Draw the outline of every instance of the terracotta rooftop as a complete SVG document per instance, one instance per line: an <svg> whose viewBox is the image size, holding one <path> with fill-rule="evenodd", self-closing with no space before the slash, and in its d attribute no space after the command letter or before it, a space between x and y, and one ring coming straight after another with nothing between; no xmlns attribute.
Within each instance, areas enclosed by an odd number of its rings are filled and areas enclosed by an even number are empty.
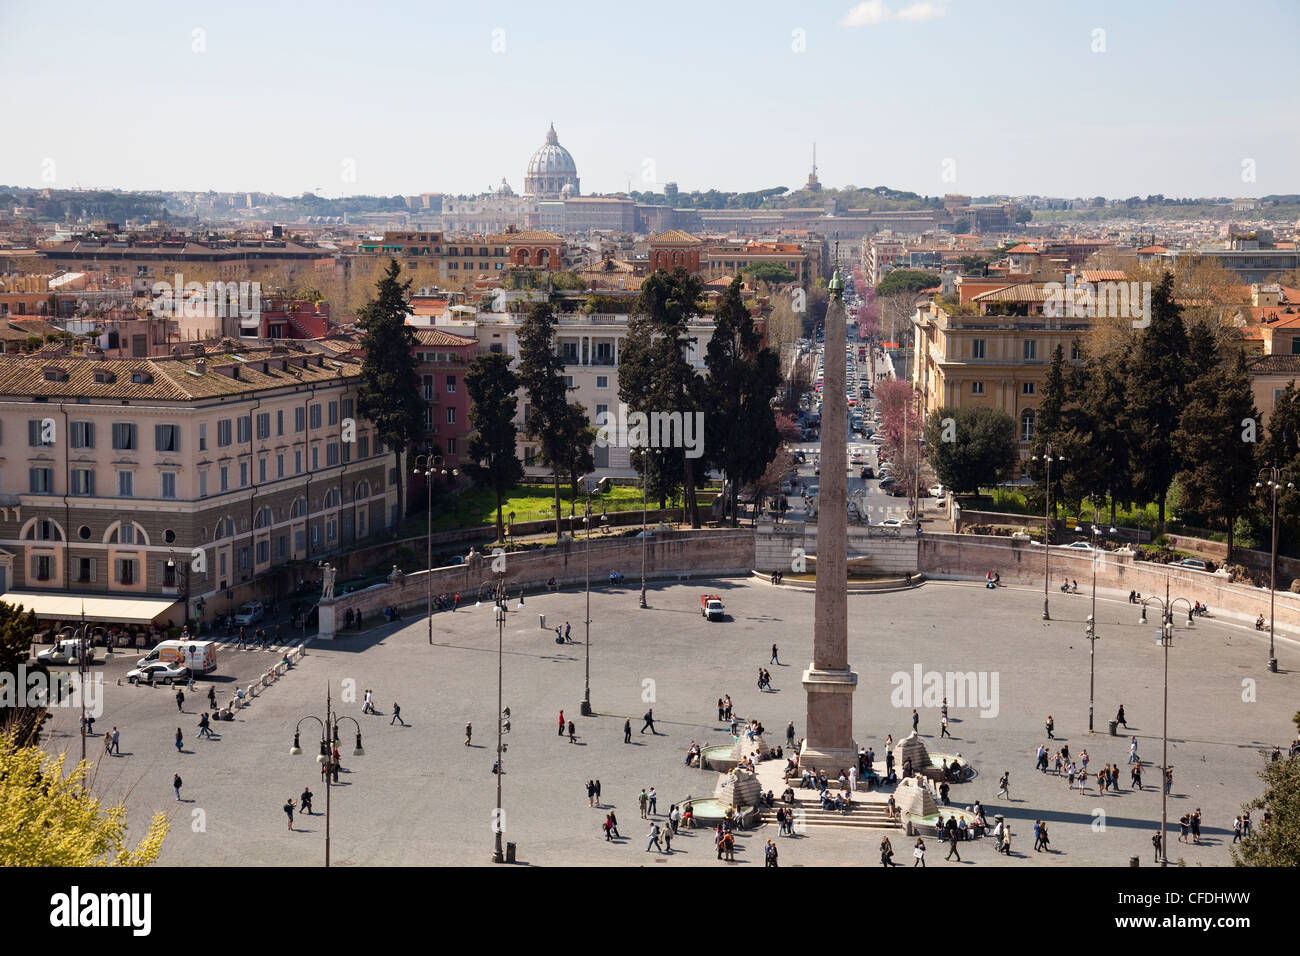
<svg viewBox="0 0 1300 956"><path fill-rule="evenodd" d="M488 236L487 241L497 243L563 243L563 238L556 234L543 230L525 230L515 232Z"/></svg>
<svg viewBox="0 0 1300 956"><path fill-rule="evenodd" d="M1094 283L1107 281L1118 282L1130 281L1128 275L1121 270L1107 269L1083 269L1080 273L1081 280Z"/></svg>
<svg viewBox="0 0 1300 956"><path fill-rule="evenodd" d="M1300 355L1286 354L1270 354L1247 360L1247 370L1249 374L1293 374L1300 375Z"/></svg>
<svg viewBox="0 0 1300 956"><path fill-rule="evenodd" d="M651 237L648 241L652 244L663 244L680 243L699 244L701 240L687 232L676 229L672 229Z"/></svg>
<svg viewBox="0 0 1300 956"><path fill-rule="evenodd" d="M1152 245L1137 250L1137 254L1162 254L1170 251L1168 248L1161 245Z"/></svg>
<svg viewBox="0 0 1300 956"><path fill-rule="evenodd" d="M425 329L415 329L415 335L418 343L423 346L447 347L468 346L477 346L477 339L470 336L464 336L452 333L439 329Z"/></svg>
<svg viewBox="0 0 1300 956"><path fill-rule="evenodd" d="M1021 243L1007 250L1007 254L1041 254L1041 250L1031 245L1025 243Z"/></svg>
<svg viewBox="0 0 1300 956"><path fill-rule="evenodd" d="M210 344L204 372L199 374L197 357L114 360L0 355L0 396L87 397L91 399L178 401L277 389L301 383L319 383L360 376L360 363L339 363L327 356L277 347L250 348L233 351L214 349ZM46 381L46 369L63 369L68 377L63 381ZM113 382L97 382L95 372L112 372ZM238 367L239 379L217 369Z"/></svg>

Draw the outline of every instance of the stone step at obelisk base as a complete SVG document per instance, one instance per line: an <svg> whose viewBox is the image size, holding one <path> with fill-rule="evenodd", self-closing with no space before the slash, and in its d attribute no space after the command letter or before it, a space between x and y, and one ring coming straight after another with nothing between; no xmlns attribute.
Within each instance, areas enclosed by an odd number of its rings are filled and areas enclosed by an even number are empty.
<svg viewBox="0 0 1300 956"><path fill-rule="evenodd" d="M763 821L774 825L776 809L783 806L796 810L796 827L835 827L892 830L901 827L901 816L894 821L889 820L887 805L889 793L878 790L866 791L864 782L858 781L858 789L853 796L853 809L848 813L822 810L816 791L800 788L797 776L788 782L784 778L785 760L769 760L758 764L756 777L762 792L772 791L776 802L773 808L763 808ZM788 786L794 791L795 806L781 803L781 797ZM839 790L838 780L829 780L829 789L833 792Z"/></svg>

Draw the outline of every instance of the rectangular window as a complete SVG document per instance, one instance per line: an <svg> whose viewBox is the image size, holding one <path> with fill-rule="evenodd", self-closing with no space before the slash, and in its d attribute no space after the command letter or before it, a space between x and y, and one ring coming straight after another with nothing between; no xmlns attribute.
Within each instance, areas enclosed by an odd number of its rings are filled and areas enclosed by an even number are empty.
<svg viewBox="0 0 1300 956"><path fill-rule="evenodd" d="M302 473L303 467L302 450L295 450L294 454L295 456L295 475Z"/></svg>
<svg viewBox="0 0 1300 956"><path fill-rule="evenodd" d="M271 429L270 412L257 414L257 439L266 439L270 437L271 433Z"/></svg>
<svg viewBox="0 0 1300 956"><path fill-rule="evenodd" d="M218 421L218 447L228 447L232 442L232 429L231 420L227 419Z"/></svg>
<svg viewBox="0 0 1300 956"><path fill-rule="evenodd" d="M32 562L32 569L33 577L39 581L47 581L51 579L52 575L52 556L46 555L34 555Z"/></svg>
<svg viewBox="0 0 1300 956"><path fill-rule="evenodd" d="M70 440L72 449L94 448L94 423L86 421L75 421L70 424L71 432Z"/></svg>
<svg viewBox="0 0 1300 956"><path fill-rule="evenodd" d="M327 542L332 543L337 540L337 520L332 518L326 522L326 538Z"/></svg>
<svg viewBox="0 0 1300 956"><path fill-rule="evenodd" d="M296 552L304 552L306 549L306 534L304 530L299 529L294 531L294 548Z"/></svg>
<svg viewBox="0 0 1300 956"><path fill-rule="evenodd" d="M608 376L596 376L596 389L608 389Z"/></svg>
<svg viewBox="0 0 1300 956"><path fill-rule="evenodd" d="M133 450L137 449L136 440L136 426L132 423L114 423L112 427L113 431L113 450Z"/></svg>
<svg viewBox="0 0 1300 956"><path fill-rule="evenodd" d="M239 486L242 488L247 487L249 482L249 467L248 462L241 461L239 464L240 480Z"/></svg>
<svg viewBox="0 0 1300 956"><path fill-rule="evenodd" d="M131 585L135 584L137 579L136 570L136 561L133 559L122 559L120 558L116 560L116 577L117 583L124 585Z"/></svg>
<svg viewBox="0 0 1300 956"><path fill-rule="evenodd" d="M314 471L319 469L319 446L313 446L311 449L311 469Z"/></svg>
<svg viewBox="0 0 1300 956"><path fill-rule="evenodd" d="M456 438L448 438L445 442L445 453L448 455L452 455L456 454Z"/></svg>
<svg viewBox="0 0 1300 956"><path fill-rule="evenodd" d="M53 468L29 468L29 491L33 494L53 494Z"/></svg>
<svg viewBox="0 0 1300 956"><path fill-rule="evenodd" d="M295 407L295 432L301 432L305 429L306 413L304 407Z"/></svg>
<svg viewBox="0 0 1300 956"><path fill-rule="evenodd" d="M1032 396L1036 394L1036 383L1032 382L1024 382L1022 385L1022 395L1027 396Z"/></svg>
<svg viewBox="0 0 1300 956"><path fill-rule="evenodd" d="M284 466L284 455L280 452L277 456L277 479L283 478L285 473Z"/></svg>
<svg viewBox="0 0 1300 956"><path fill-rule="evenodd" d="M1078 344L1079 343L1072 343L1070 351L1070 361L1082 361L1082 352Z"/></svg>
<svg viewBox="0 0 1300 956"><path fill-rule="evenodd" d="M76 495L90 496L94 495L94 471L90 469L72 469L71 474L71 494Z"/></svg>
<svg viewBox="0 0 1300 956"><path fill-rule="evenodd" d="M258 479L259 483L265 483L267 480L267 460L261 457L258 461Z"/></svg>
<svg viewBox="0 0 1300 956"><path fill-rule="evenodd" d="M574 388L574 377L570 375L564 376L565 386L568 390Z"/></svg>
<svg viewBox="0 0 1300 956"><path fill-rule="evenodd" d="M54 435L52 429L46 429L45 420L39 419L28 420L29 432L29 445L33 447L45 447L54 445Z"/></svg>
<svg viewBox="0 0 1300 956"><path fill-rule="evenodd" d="M976 339L971 342L972 348L972 359L984 359L986 356L986 343L984 339Z"/></svg>
<svg viewBox="0 0 1300 956"><path fill-rule="evenodd" d="M205 470L199 472L199 497L206 497L208 493L207 486L208 472Z"/></svg>
<svg viewBox="0 0 1300 956"><path fill-rule="evenodd" d="M313 525L310 530L311 542L313 548L320 548L321 539L321 529L319 525Z"/></svg>
<svg viewBox="0 0 1300 956"><path fill-rule="evenodd" d="M133 497L133 472L127 471L118 472L118 480L119 488L118 493L120 497Z"/></svg>
<svg viewBox="0 0 1300 956"><path fill-rule="evenodd" d="M339 464L339 447L337 443L329 443L326 447L327 466L333 466Z"/></svg>
<svg viewBox="0 0 1300 956"><path fill-rule="evenodd" d="M207 430L205 421L199 424L199 435L198 439L199 445L199 451L207 451Z"/></svg>
<svg viewBox="0 0 1300 956"><path fill-rule="evenodd" d="M984 382L980 381L976 382L972 382L972 395L982 395L985 393L984 388Z"/></svg>
<svg viewBox="0 0 1300 956"><path fill-rule="evenodd" d="M179 452L180 426L170 424L160 424L155 426L155 450L161 452Z"/></svg>
<svg viewBox="0 0 1300 956"><path fill-rule="evenodd" d="M118 543L129 545L135 544L135 528L133 524L129 523L122 523L119 527L117 535Z"/></svg>
<svg viewBox="0 0 1300 956"><path fill-rule="evenodd" d="M227 573L227 569L228 561L227 554L224 550L219 553L219 575L224 577Z"/></svg>
<svg viewBox="0 0 1300 956"><path fill-rule="evenodd" d="M176 568L174 563L170 564L165 561L159 562L161 582L161 586L165 588L176 588Z"/></svg>
<svg viewBox="0 0 1300 956"><path fill-rule="evenodd" d="M425 401L431 401L434 396L434 377L431 375L426 375L422 377L423 389L423 397Z"/></svg>
<svg viewBox="0 0 1300 956"><path fill-rule="evenodd" d="M85 583L92 582L94 578L94 559L90 558L78 558L78 574L76 580L80 583Z"/></svg>
<svg viewBox="0 0 1300 956"><path fill-rule="evenodd" d="M354 399L350 398L346 398L342 400L342 417L345 419L349 419L354 417Z"/></svg>
<svg viewBox="0 0 1300 956"><path fill-rule="evenodd" d="M344 442L342 448L342 459L345 464L352 461L352 442Z"/></svg>
<svg viewBox="0 0 1300 956"><path fill-rule="evenodd" d="M362 435L358 441L358 453L360 458L364 459L370 457L370 449L369 451L370 440L368 435Z"/></svg>
<svg viewBox="0 0 1300 956"><path fill-rule="evenodd" d="M257 541L256 550L257 548L257 564L267 564L270 559L270 542L266 540Z"/></svg>
<svg viewBox="0 0 1300 956"><path fill-rule="evenodd" d="M310 406L310 428L317 429L321 427L322 419L322 411L321 404L317 403Z"/></svg>
<svg viewBox="0 0 1300 956"><path fill-rule="evenodd" d="M328 403L328 424L331 426L338 424L338 404L335 400Z"/></svg>
<svg viewBox="0 0 1300 956"><path fill-rule="evenodd" d="M1036 360L1036 340L1026 340L1023 344L1023 357L1025 361L1029 361Z"/></svg>
<svg viewBox="0 0 1300 956"><path fill-rule="evenodd" d="M276 431L277 436L283 436L284 432L284 412L282 408L276 412L276 420L277 424Z"/></svg>
<svg viewBox="0 0 1300 956"><path fill-rule="evenodd" d="M245 570L249 569L251 562L251 549L248 547L241 547L238 551L238 566L240 570Z"/></svg>
<svg viewBox="0 0 1300 956"><path fill-rule="evenodd" d="M229 471L228 466L222 465L219 470L219 479L220 492L226 492L229 488Z"/></svg>
<svg viewBox="0 0 1300 956"><path fill-rule="evenodd" d="M237 420L238 424L238 440L241 444L248 443L251 439L251 416L242 416Z"/></svg>
<svg viewBox="0 0 1300 956"><path fill-rule="evenodd" d="M457 387L457 377L453 375L448 375L446 378L446 391L450 394L455 394Z"/></svg>
<svg viewBox="0 0 1300 956"><path fill-rule="evenodd" d="M282 534L276 537L275 542L275 554L277 559L282 559L288 556L288 535Z"/></svg>

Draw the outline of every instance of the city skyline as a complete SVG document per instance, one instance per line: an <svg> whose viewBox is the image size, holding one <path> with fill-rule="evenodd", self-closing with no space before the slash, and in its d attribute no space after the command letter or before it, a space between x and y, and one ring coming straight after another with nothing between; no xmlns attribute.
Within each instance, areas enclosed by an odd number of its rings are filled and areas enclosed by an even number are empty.
<svg viewBox="0 0 1300 956"><path fill-rule="evenodd" d="M1214 35L1200 28L1223 5L1158 3L1136 10L1104 2L1081 12L1014 1L991 8L965 2L838 2L802 8L772 2L725 10L671 5L645 23L581 3L565 5L566 16L506 3L475 11L397 6L356 18L337 3L322 4L308 18L294 8L143 3L126 19L119 9L71 4L75 36L31 7L0 8L0 76L11 91L37 78L49 107L26 114L26 134L0 157L0 182L30 186L350 195L479 194L505 181L522 193L525 166L552 122L583 176L583 192L698 190L744 191L805 183L816 141L819 180L828 187L883 185L928 195L1167 196L1259 196L1300 191L1291 173L1300 132L1277 121L1295 114L1287 58L1300 14L1278 2L1234 12L1233 30ZM1196 76L1236 79L1231 83L1188 82ZM61 51L51 70L48 49Z"/></svg>

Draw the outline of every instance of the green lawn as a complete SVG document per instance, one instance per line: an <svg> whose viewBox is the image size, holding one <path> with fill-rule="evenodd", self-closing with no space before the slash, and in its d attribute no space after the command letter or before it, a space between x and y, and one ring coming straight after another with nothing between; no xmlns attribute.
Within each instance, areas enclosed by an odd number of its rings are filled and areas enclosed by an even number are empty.
<svg viewBox="0 0 1300 956"><path fill-rule="evenodd" d="M490 490L477 489L455 498L445 497L434 501L433 531L441 531L481 524L494 524L496 519L496 497ZM507 523L513 511L517 522L545 520L554 518L554 490L540 485L527 485L513 487L503 500L503 514ZM642 506L641 490L634 486L612 486L604 495L592 495L592 508L594 513L629 511L639 511ZM411 515L402 530L406 536L425 533L424 515ZM571 489L562 485L560 491L562 512L566 519L570 512ZM586 495L579 495L573 512L580 516L585 512ZM669 502L669 507L681 507L680 498ZM658 501L650 501L650 509L658 508Z"/></svg>

